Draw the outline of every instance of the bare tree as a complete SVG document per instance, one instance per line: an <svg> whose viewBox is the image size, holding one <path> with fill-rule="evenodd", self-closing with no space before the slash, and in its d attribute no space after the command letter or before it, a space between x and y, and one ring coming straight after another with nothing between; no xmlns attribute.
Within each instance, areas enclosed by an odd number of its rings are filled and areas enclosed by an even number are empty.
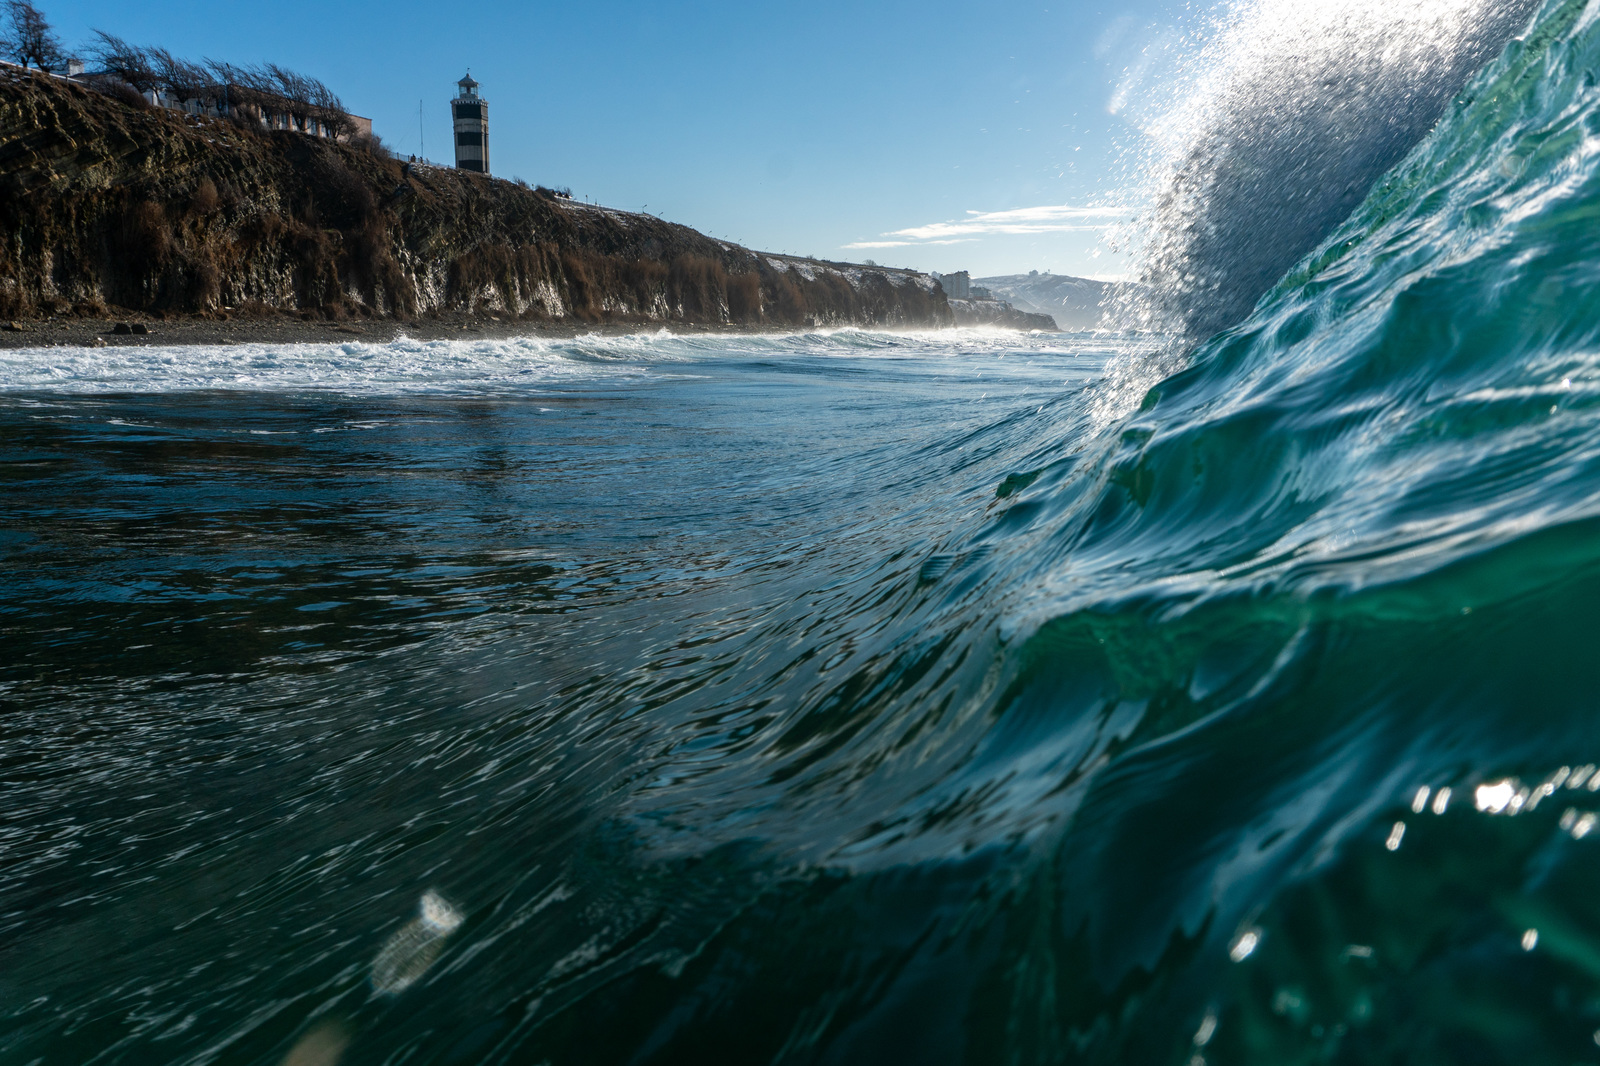
<svg viewBox="0 0 1600 1066"><path fill-rule="evenodd" d="M31 64L42 70L62 66L64 59L61 43L42 12L27 0L4 0L4 10L7 26L3 39L4 51L25 68Z"/></svg>
<svg viewBox="0 0 1600 1066"><path fill-rule="evenodd" d="M118 37L96 30L97 40L88 47L88 53L103 73L111 75L132 86L141 92L147 92L160 87L161 81L151 62L151 58L146 51Z"/></svg>
<svg viewBox="0 0 1600 1066"><path fill-rule="evenodd" d="M265 82L262 77L254 68L237 66L223 61L207 60L202 64L211 79L219 108L236 117L247 116L257 120L277 99L277 95L269 80Z"/></svg>
<svg viewBox="0 0 1600 1066"><path fill-rule="evenodd" d="M262 68L238 66L211 60L207 66L213 77L223 88L230 113L258 121L268 113L282 113L285 109L274 78Z"/></svg>
<svg viewBox="0 0 1600 1066"><path fill-rule="evenodd" d="M350 114L336 94L318 79L308 78L307 80L314 112L324 134L332 139L339 140L345 139L354 129Z"/></svg>
<svg viewBox="0 0 1600 1066"><path fill-rule="evenodd" d="M257 122L263 114L286 114L295 128L306 133L314 120L322 133L334 139L346 140L354 131L354 121L338 96L324 83L275 64L242 67L213 59L197 64L180 59L161 47L138 47L104 31L95 31L97 39L88 50L103 72L144 92L158 89L181 101L195 100Z"/></svg>
<svg viewBox="0 0 1600 1066"><path fill-rule="evenodd" d="M302 132L306 131L313 109L309 79L283 67L268 63L263 69L275 82L278 94L284 102L287 111L296 128Z"/></svg>
<svg viewBox="0 0 1600 1066"><path fill-rule="evenodd" d="M277 99L276 83L265 72L258 68L234 66L230 64L214 62L208 65L213 75L236 91L240 99L258 105Z"/></svg>
<svg viewBox="0 0 1600 1066"><path fill-rule="evenodd" d="M168 93L178 100L183 101L194 99L205 100L215 81L204 68L176 57L163 48L149 48L146 52L159 80Z"/></svg>
<svg viewBox="0 0 1600 1066"><path fill-rule="evenodd" d="M245 98L249 93L241 94L236 87L238 83L236 68L226 62L206 59L201 64L213 84L220 113L234 115L240 107L251 102Z"/></svg>

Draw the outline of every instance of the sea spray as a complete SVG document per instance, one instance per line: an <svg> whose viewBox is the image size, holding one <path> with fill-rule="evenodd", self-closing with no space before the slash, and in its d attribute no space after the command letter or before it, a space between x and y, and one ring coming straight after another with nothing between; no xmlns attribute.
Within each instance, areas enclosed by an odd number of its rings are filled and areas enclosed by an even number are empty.
<svg viewBox="0 0 1600 1066"><path fill-rule="evenodd" d="M1141 216L1119 232L1134 257L1138 285L1113 289L1108 319L1122 327L1174 332L1193 343L1243 319L1258 298L1364 199L1370 187L1426 134L1464 83L1525 24L1537 1L1431 0L1420 2L1293 0L1256 0L1226 8L1208 40L1185 60L1185 70L1158 90L1171 99L1142 102L1146 143L1137 152L1140 187L1128 190L1128 199L1149 205Z"/></svg>

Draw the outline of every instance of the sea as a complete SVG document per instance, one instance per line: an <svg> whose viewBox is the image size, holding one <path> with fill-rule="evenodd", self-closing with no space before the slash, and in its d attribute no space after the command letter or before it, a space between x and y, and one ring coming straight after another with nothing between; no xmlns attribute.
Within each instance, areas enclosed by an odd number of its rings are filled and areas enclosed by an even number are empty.
<svg viewBox="0 0 1600 1066"><path fill-rule="evenodd" d="M1549 2L1454 95L1438 121L1239 321L1215 334L822 331L746 336L660 332L551 339L15 350L0 357L0 1063L462 1064L466 1063L1553 1064L1600 1062L1600 3Z"/></svg>

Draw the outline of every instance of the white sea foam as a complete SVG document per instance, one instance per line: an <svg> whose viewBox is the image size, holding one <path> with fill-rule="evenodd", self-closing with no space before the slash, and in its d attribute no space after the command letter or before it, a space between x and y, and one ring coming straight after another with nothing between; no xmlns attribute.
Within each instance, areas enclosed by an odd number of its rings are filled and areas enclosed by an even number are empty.
<svg viewBox="0 0 1600 1066"><path fill-rule="evenodd" d="M597 377L647 374L650 369L624 357L608 357L607 348L579 340L560 345L538 339L418 341L402 337L390 343L189 345L175 346L61 347L0 351L0 391L37 390L79 392L329 389L339 391L397 393L503 385L517 386Z"/></svg>
<svg viewBox="0 0 1600 1066"><path fill-rule="evenodd" d="M924 358L985 356L1016 351L1076 353L1107 343L1078 337L977 328L900 332L842 329L783 334L675 334L666 330L628 335L423 341L402 337L388 343L185 345L38 348L0 351L0 393L152 393L202 391L327 391L369 395L469 392L509 392L580 387L590 383L617 386L697 373L695 364L730 358L785 359L813 357Z"/></svg>

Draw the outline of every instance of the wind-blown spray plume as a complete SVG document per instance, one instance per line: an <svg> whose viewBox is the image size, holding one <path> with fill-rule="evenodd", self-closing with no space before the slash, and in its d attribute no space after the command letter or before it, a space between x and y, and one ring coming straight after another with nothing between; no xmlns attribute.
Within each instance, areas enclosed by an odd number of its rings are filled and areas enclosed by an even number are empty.
<svg viewBox="0 0 1600 1066"><path fill-rule="evenodd" d="M1263 294L1362 201L1375 180L1392 167L1432 128L1466 80L1523 27L1536 5L1532 0L1425 0L1408 3L1391 0L1258 0L1235 9L1197 58L1175 101L1149 128L1155 156L1146 193L1147 215L1135 229L1132 248L1143 287L1124 290L1113 318L1126 327L1174 331L1196 341L1241 320Z"/></svg>

